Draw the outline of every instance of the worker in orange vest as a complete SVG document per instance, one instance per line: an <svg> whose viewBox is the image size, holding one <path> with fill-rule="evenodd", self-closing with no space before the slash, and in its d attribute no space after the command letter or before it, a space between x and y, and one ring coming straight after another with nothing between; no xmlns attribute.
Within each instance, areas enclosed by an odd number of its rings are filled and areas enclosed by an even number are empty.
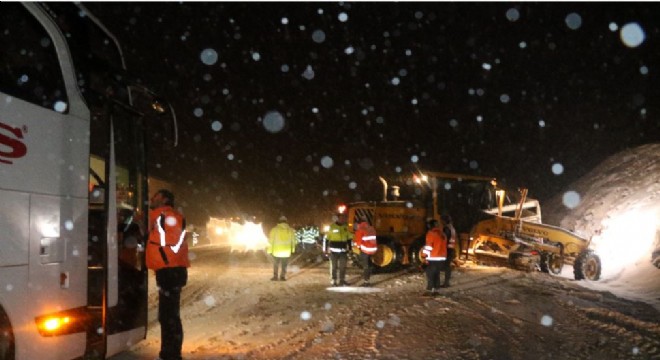
<svg viewBox="0 0 660 360"><path fill-rule="evenodd" d="M150 199L149 228L149 236L146 248L146 266L155 271L156 281L159 291L158 319L161 326L161 344L159 358L165 360L180 360L183 340L183 330L180 317L180 297L182 288L187 282L187 269L190 265L188 254L188 246L185 240L185 218L180 212L174 209L174 194L168 190L161 189Z"/></svg>
<svg viewBox="0 0 660 360"><path fill-rule="evenodd" d="M422 295L427 296L433 296L437 295L440 287L440 273L444 267L447 259L447 239L439 225L438 221L433 219L428 222L429 231L427 231L426 238L426 242L421 255L424 262L428 264L425 269L427 281L426 292Z"/></svg>
<svg viewBox="0 0 660 360"><path fill-rule="evenodd" d="M360 262L363 268L363 277L364 283L360 286L367 287L371 286L370 281L371 272L372 268L371 263L371 256L377 252L377 242L376 231L367 221L363 221L358 224L357 230L355 231L354 240L356 247L359 251Z"/></svg>

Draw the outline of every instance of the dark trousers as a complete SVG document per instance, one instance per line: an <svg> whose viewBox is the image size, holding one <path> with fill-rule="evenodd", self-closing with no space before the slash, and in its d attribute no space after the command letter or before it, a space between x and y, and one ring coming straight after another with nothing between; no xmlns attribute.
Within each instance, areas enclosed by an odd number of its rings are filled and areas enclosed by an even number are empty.
<svg viewBox="0 0 660 360"><path fill-rule="evenodd" d="M348 256L346 252L330 252L330 276L333 281L339 280L340 282L344 282L346 273L347 261Z"/></svg>
<svg viewBox="0 0 660 360"><path fill-rule="evenodd" d="M277 257L273 256L274 261L273 270L274 278L278 278L278 270L281 263L281 269L280 278L285 278L287 269L288 259L287 257Z"/></svg>
<svg viewBox="0 0 660 360"><path fill-rule="evenodd" d="M371 255L364 253L360 252L360 262L363 268L363 280L369 282L372 271Z"/></svg>
<svg viewBox="0 0 660 360"><path fill-rule="evenodd" d="M455 249L451 248L448 249L447 259L445 263L444 274L444 286L449 286L451 277L452 269L451 265L453 260L455 256Z"/></svg>
<svg viewBox="0 0 660 360"><path fill-rule="evenodd" d="M304 250L311 250L317 248L317 244L316 243L302 242L300 244L301 249Z"/></svg>
<svg viewBox="0 0 660 360"><path fill-rule="evenodd" d="M186 285L187 281L187 269L184 267L176 267L174 268L164 268L156 271L156 281L159 288L159 296L158 317L161 327L161 349L158 357L164 360L182 360L181 352L183 340L183 330L180 317L180 298L182 287Z"/></svg>
<svg viewBox="0 0 660 360"><path fill-rule="evenodd" d="M426 274L427 282L426 290L430 291L434 289L440 289L440 273L444 267L445 261L428 261L428 264L425 269Z"/></svg>

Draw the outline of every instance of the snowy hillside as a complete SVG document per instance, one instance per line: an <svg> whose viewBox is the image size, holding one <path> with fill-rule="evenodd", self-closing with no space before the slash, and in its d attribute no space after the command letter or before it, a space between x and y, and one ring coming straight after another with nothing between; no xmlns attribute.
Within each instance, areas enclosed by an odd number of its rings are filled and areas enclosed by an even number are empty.
<svg viewBox="0 0 660 360"><path fill-rule="evenodd" d="M660 247L660 144L648 144L613 155L570 186L563 192L544 205L544 222L569 229L588 238L592 238L591 246L601 258L603 271L601 280L595 283L581 282L587 286L608 290L620 296L646 301L660 308L660 269L655 268L651 262L653 252Z"/></svg>

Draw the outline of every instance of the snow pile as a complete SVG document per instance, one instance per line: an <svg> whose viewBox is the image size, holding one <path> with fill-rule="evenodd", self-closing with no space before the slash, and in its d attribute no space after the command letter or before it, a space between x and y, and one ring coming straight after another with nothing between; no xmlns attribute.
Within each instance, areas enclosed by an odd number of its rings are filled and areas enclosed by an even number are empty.
<svg viewBox="0 0 660 360"><path fill-rule="evenodd" d="M660 247L660 144L648 144L613 155L569 187L565 192L554 198L544 206L544 222L560 226L592 239L591 247L601 257L602 267L601 280L593 283L583 282L586 286L610 291L619 296L647 302L660 308L660 270L654 267L651 261L653 252ZM579 196L579 203L566 203L564 194L575 191Z"/></svg>

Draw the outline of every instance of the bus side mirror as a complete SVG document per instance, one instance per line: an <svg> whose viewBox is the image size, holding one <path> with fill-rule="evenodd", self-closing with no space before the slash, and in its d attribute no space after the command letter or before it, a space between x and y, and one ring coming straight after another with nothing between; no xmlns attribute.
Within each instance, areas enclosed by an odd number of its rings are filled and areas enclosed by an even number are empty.
<svg viewBox="0 0 660 360"><path fill-rule="evenodd" d="M172 126L173 144L176 148L178 144L178 125L175 111L171 103L148 88L141 85L133 84L127 86L130 90L134 102L134 106L144 115L146 115L147 109L157 115L164 115L169 114L172 121Z"/></svg>

